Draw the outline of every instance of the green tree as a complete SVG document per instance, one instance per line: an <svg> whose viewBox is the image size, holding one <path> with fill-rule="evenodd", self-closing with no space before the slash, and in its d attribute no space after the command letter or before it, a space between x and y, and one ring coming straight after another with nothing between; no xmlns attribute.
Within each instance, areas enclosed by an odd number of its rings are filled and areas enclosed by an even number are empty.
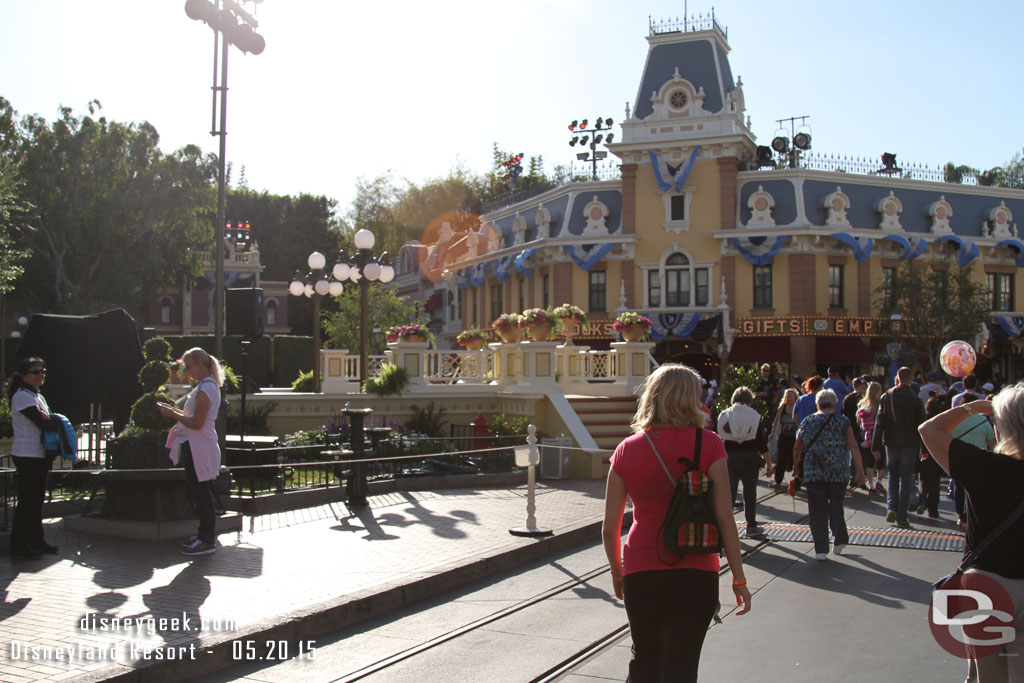
<svg viewBox="0 0 1024 683"><path fill-rule="evenodd" d="M378 254L387 251L392 256L396 255L403 244L419 235L402 225L395 215L395 208L405 191L396 187L389 174L385 174L370 180L363 178L357 180L355 197L348 213L348 225L343 234L343 244L351 252L354 248L352 236L360 229L370 230L375 236L374 252Z"/></svg>
<svg viewBox="0 0 1024 683"><path fill-rule="evenodd" d="M399 297L394 290L374 285L369 288L367 309L370 334L368 335L369 351L372 355L382 353L385 347L384 331L395 325L406 324L413 320L415 313L415 305L404 297ZM359 352L360 342L360 294L358 285L346 286L341 296L335 299L338 310L324 314L325 339L329 348L346 349L355 354ZM371 332L378 327L382 333L376 334Z"/></svg>
<svg viewBox="0 0 1024 683"><path fill-rule="evenodd" d="M939 369L938 354L944 344L959 339L972 343L990 314L986 286L972 279L973 267L960 268L946 261L919 262L913 261L900 263L887 291L881 287L875 290L877 308L884 318L899 314L900 320L895 327L895 337L899 342L918 347L927 353L932 369Z"/></svg>
<svg viewBox="0 0 1024 683"><path fill-rule="evenodd" d="M210 249L213 234L210 216L214 212L216 163L193 144L168 155L160 151L158 133L150 123L121 124L97 115L101 106L95 101L88 104L88 114L77 116L66 106L52 124L35 115L21 119L21 172L25 197L36 207L30 230L18 237L19 246L32 251L25 275L20 279L16 292L32 309L63 313L87 313L116 304L137 311L156 289L177 281L185 274L198 272L198 251Z"/></svg>
<svg viewBox="0 0 1024 683"><path fill-rule="evenodd" d="M24 271L23 263L29 256L28 250L16 248L15 236L26 229L25 221L30 208L28 204L21 196L22 183L19 176L20 160L14 153L17 143L16 113L5 98L0 97L0 295L7 293Z"/></svg>
<svg viewBox="0 0 1024 683"><path fill-rule="evenodd" d="M974 177L979 186L1004 187L1018 189L1024 189L1024 158L1019 151L1009 162L1002 166L997 166L985 171L965 165L957 165L949 161L944 168L945 182L956 183L963 183L966 178Z"/></svg>

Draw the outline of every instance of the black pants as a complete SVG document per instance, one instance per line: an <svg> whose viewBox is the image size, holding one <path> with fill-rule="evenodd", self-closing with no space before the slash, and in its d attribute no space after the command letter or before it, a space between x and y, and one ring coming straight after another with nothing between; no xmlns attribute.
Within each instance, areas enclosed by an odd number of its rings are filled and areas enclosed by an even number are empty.
<svg viewBox="0 0 1024 683"><path fill-rule="evenodd" d="M793 451L795 444L795 436L780 436L778 440L777 449L777 460L774 475L775 483L780 484L783 482L786 471L791 471L793 466Z"/></svg>
<svg viewBox="0 0 1024 683"><path fill-rule="evenodd" d="M735 502L739 483L743 483L744 514L748 526L756 525L757 484L762 457L753 451L742 450L740 451L728 451L728 468L730 479L731 500Z"/></svg>
<svg viewBox="0 0 1024 683"><path fill-rule="evenodd" d="M191 449L187 442L182 445L180 461L186 472L186 487L197 513L199 520L197 535L202 541L212 544L216 542L216 518L213 489L213 481L199 482L195 471Z"/></svg>
<svg viewBox="0 0 1024 683"><path fill-rule="evenodd" d="M17 472L18 484L18 499L15 511L10 540L10 553L15 554L24 554L42 549L45 542L42 521L42 508L45 496L47 478L52 462L51 457L35 458L14 456L13 460Z"/></svg>
<svg viewBox="0 0 1024 683"><path fill-rule="evenodd" d="M718 576L716 572L691 569L667 569L639 572L626 575L623 581L624 601L633 643L632 649L633 655L629 665L628 683L683 683L697 681L699 658L707 630L718 606Z"/></svg>
<svg viewBox="0 0 1024 683"><path fill-rule="evenodd" d="M809 524L816 553L829 553L829 531L830 527L836 545L846 545L849 541L848 529L845 522L844 499L847 482L805 482L808 501Z"/></svg>
<svg viewBox="0 0 1024 683"><path fill-rule="evenodd" d="M920 474L922 482L922 494L926 497L928 512L930 516L934 517L938 515L938 511L940 483L942 472L941 466L929 455L926 460L920 462Z"/></svg>

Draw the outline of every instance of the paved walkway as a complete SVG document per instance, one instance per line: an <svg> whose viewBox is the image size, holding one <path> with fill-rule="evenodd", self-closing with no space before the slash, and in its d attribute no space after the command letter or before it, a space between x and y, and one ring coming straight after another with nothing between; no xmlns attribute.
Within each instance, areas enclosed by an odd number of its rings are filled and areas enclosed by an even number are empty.
<svg viewBox="0 0 1024 683"><path fill-rule="evenodd" d="M341 628L358 620L509 568L596 535L603 508L603 480L571 480L538 485L537 526L552 528L556 535L545 541L509 535L508 529L525 525L527 488L395 493L371 497L370 508L353 517L342 503L245 520L246 532L221 536L222 549L212 555L190 558L181 555L176 543L131 541L64 532L58 520L49 524L48 538L62 547L60 554L30 561L0 557L0 678L3 682L77 680L183 680L239 659L236 642L259 635L259 640L296 637L298 623L316 618L320 627ZM177 668L157 660L158 669L140 668L148 658L183 659Z"/></svg>

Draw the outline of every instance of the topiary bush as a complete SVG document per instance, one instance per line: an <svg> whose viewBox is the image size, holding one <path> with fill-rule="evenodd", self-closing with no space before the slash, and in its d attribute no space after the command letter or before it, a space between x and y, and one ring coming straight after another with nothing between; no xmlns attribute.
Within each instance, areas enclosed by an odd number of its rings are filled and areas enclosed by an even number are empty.
<svg viewBox="0 0 1024 683"><path fill-rule="evenodd" d="M171 360L171 346L167 340L162 337L158 336L150 339L143 345L144 356L147 361L161 361L166 362Z"/></svg>
<svg viewBox="0 0 1024 683"><path fill-rule="evenodd" d="M294 392L314 392L313 370L308 371L301 371L296 379L292 382L291 387Z"/></svg>
<svg viewBox="0 0 1024 683"><path fill-rule="evenodd" d="M148 392L155 391L167 383L169 376L169 372L167 362L162 360L149 360L141 369L138 374L138 379L144 390Z"/></svg>

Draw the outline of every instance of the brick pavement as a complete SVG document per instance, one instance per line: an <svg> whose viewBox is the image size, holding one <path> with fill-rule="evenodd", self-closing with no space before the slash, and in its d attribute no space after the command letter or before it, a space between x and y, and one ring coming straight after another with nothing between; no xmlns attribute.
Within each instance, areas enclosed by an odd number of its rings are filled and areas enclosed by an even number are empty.
<svg viewBox="0 0 1024 683"><path fill-rule="evenodd" d="M245 519L245 532L220 536L223 546L216 554L187 559L174 542L131 541L62 531L60 521L50 521L47 537L61 546L60 554L33 561L0 558L0 677L4 682L78 680L179 680L232 663L231 641L258 635L293 639L318 628L325 632L381 611L527 561L585 534L594 536L603 511L603 480L569 480L538 485L536 523L556 531L553 542L511 536L507 529L525 524L527 488L401 492L370 497L370 508L351 515L343 503ZM182 658L184 663L150 665L143 659L148 655ZM30 648L51 659L32 660ZM82 619L96 620L91 628L80 628ZM110 619L137 619L132 627ZM71 662L62 648L73 648ZM101 629L100 619L107 619L108 630Z"/></svg>

